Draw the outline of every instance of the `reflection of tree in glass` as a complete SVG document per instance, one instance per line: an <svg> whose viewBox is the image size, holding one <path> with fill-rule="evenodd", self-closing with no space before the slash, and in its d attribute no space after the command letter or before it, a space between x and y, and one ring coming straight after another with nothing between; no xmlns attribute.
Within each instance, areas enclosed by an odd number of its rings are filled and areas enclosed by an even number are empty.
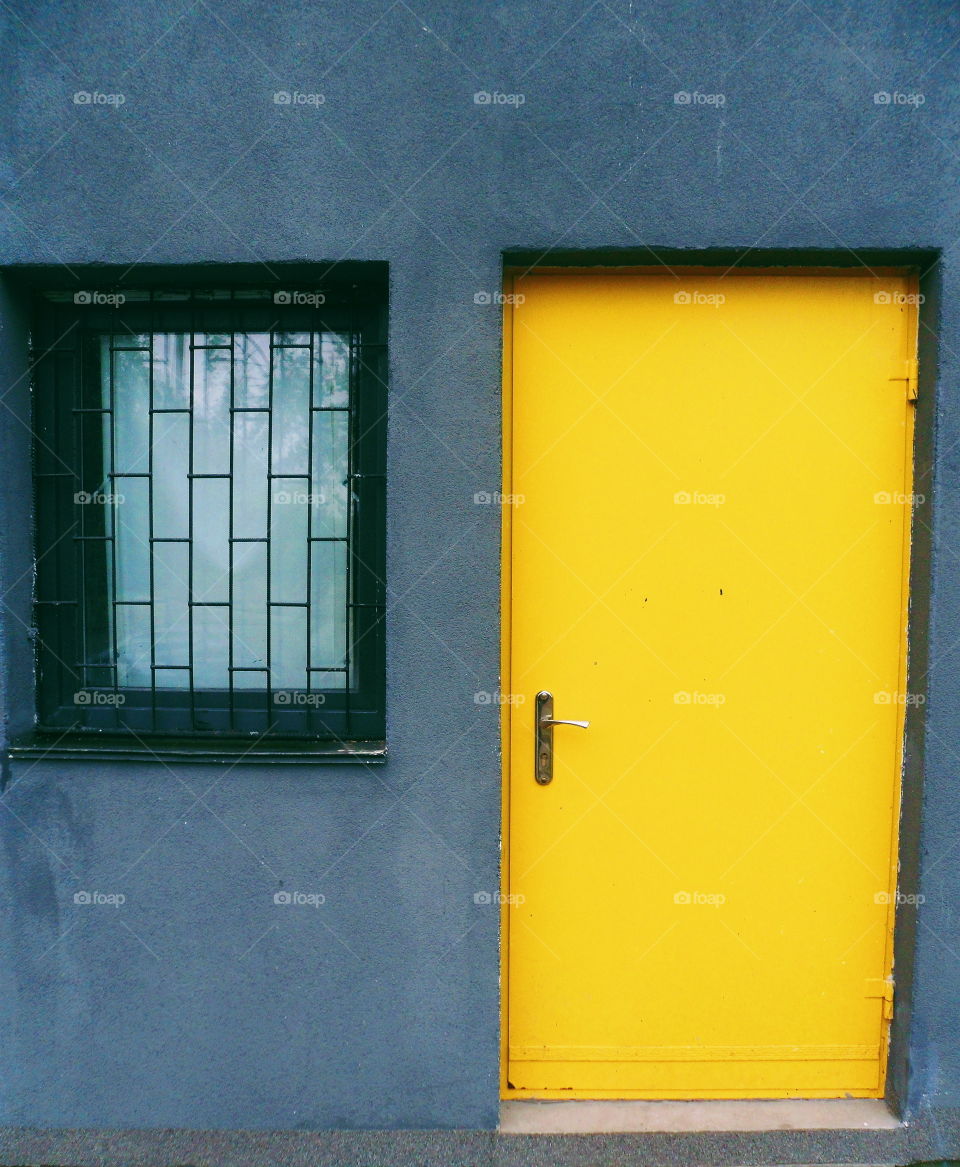
<svg viewBox="0 0 960 1167"><path fill-rule="evenodd" d="M330 408L347 408L349 401L348 389L349 383L349 357L350 353L349 338L346 334L324 333L321 342L315 349L319 358L318 383L319 387L318 404Z"/></svg>
<svg viewBox="0 0 960 1167"><path fill-rule="evenodd" d="M237 333L235 337L234 351L236 388L235 393L237 406L247 408L266 408L269 403L270 333Z"/></svg>
<svg viewBox="0 0 960 1167"><path fill-rule="evenodd" d="M308 473L307 458L309 434L310 384L310 363L311 349L307 347L286 347L274 349L273 426L273 472L297 474Z"/></svg>
<svg viewBox="0 0 960 1167"><path fill-rule="evenodd" d="M190 333L158 333L153 336L153 408L185 408L189 405L190 382L189 367L190 355Z"/></svg>

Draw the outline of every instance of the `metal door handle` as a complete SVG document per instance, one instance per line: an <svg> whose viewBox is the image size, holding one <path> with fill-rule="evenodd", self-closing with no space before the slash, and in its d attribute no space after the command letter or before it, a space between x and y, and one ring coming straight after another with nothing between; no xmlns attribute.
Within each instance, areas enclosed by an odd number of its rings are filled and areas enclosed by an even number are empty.
<svg viewBox="0 0 960 1167"><path fill-rule="evenodd" d="M553 695L547 691L540 691L536 697L536 727L535 776L537 783L542 785L549 784L553 777L553 727L559 725L568 725L586 729L590 723L584 720L557 719L553 717Z"/></svg>

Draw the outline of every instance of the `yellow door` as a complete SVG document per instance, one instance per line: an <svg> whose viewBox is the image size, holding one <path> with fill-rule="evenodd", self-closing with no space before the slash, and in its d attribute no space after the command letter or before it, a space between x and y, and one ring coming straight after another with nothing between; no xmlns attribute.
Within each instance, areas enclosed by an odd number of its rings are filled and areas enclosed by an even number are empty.
<svg viewBox="0 0 960 1167"><path fill-rule="evenodd" d="M505 621L507 977L504 1088L507 1097L594 1098L866 1097L883 1095L889 1017L904 692L916 298L907 277L847 274L565 274L518 277L507 319ZM552 694L552 718L590 724L534 727L551 705L537 693Z"/></svg>

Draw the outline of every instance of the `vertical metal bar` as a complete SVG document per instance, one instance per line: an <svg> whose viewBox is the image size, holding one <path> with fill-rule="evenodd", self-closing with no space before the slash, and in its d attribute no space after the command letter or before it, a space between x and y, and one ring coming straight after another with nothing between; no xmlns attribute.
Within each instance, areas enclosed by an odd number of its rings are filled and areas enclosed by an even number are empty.
<svg viewBox="0 0 960 1167"><path fill-rule="evenodd" d="M344 705L345 736L351 737L352 642L354 634L354 614L352 589L354 585L353 556L356 545L355 532L356 516L355 495L356 489L363 489L362 481L358 487L354 474L355 469L354 444L358 430L358 409L355 392L358 381L358 356L357 333L352 329L349 334L349 345L347 399L348 410L347 415L347 516L344 593L345 611L344 615L345 643L344 654L345 676Z"/></svg>
<svg viewBox="0 0 960 1167"><path fill-rule="evenodd" d="M272 601L271 584L272 562L272 518L273 468L272 451L274 395L274 344L276 332L274 319L271 325L270 334L268 378L267 449L267 505L266 580L266 665L267 672L266 719L265 731L271 727L273 691L272 632Z"/></svg>
<svg viewBox="0 0 960 1167"><path fill-rule="evenodd" d="M73 614L75 639L79 631L81 660L88 661L86 634L87 623L84 599L86 592L85 572L88 552L87 542L81 539L72 544L72 569L74 576L79 575L78 603ZM83 489L84 480L83 445L83 414L72 413L71 428L74 445L72 464L74 468L73 493ZM83 363L83 333L76 340L75 354L71 366L70 402L73 407L82 407ZM53 369L54 425L51 436L53 448L58 451L62 423L60 398L62 393L60 363L53 356ZM64 660L63 627L64 613L58 607L55 616L57 659ZM84 527L84 513L81 507L79 525L77 521L77 506L73 503L70 515L70 526L82 536L87 533ZM63 600L61 574L58 569L55 597ZM62 503L56 493L54 512L58 528ZM85 688L87 682L87 668L79 669L80 685ZM63 665L59 669L62 680L56 691L61 692L62 681L67 679ZM51 488L56 492L60 484L55 480ZM57 552L57 568L61 557ZM88 720L84 711L83 723Z"/></svg>
<svg viewBox="0 0 960 1167"><path fill-rule="evenodd" d="M190 380L188 470L188 540L187 544L188 562L188 671L190 723L191 730L197 730L196 717L194 675L194 578L193 574L194 504L195 397L196 391L195 363L196 359L194 346L196 342L196 300L191 298L190 313L189 376Z"/></svg>
<svg viewBox="0 0 960 1167"><path fill-rule="evenodd" d="M236 309L233 299L235 293L231 293L231 324L229 422L229 474L228 497L228 607L227 612L228 634L228 727L230 731L235 731L234 640L234 454L235 436L236 350L237 339L236 324Z"/></svg>
<svg viewBox="0 0 960 1167"><path fill-rule="evenodd" d="M310 335L309 366L309 403L308 407L307 500L306 587L306 676L305 691L309 693L311 689L312 639L312 562L314 550L313 537L314 453L314 426L316 416L314 412L315 376L315 355L319 334L311 328ZM316 712L315 707L308 702L305 707L308 730L314 731ZM322 344L318 352L317 359L322 361Z"/></svg>
<svg viewBox="0 0 960 1167"><path fill-rule="evenodd" d="M156 640L155 615L155 595L154 490L154 428L155 422L154 365L156 318L153 295L151 291L150 296L149 333L150 352L149 379L148 454L148 535L150 617L150 672L151 730L157 730Z"/></svg>
<svg viewBox="0 0 960 1167"><path fill-rule="evenodd" d="M110 516L111 546L110 551L111 575L111 625L113 685L115 697L119 695L119 679L118 620L117 560L118 554L117 507L112 501L109 508ZM113 351L113 339L111 333L107 348L110 412L109 416L110 448L110 469L109 480L112 492L115 486L117 469L116 458L116 400L115 355ZM117 699L114 704L114 717L119 727L120 721L120 703ZM104 481L108 481L108 476L104 474Z"/></svg>
<svg viewBox="0 0 960 1167"><path fill-rule="evenodd" d="M85 688L88 682L87 662L91 659L88 654L86 585L87 541L82 540L73 544L73 570L79 569L79 586L77 612L75 618L75 635L79 630L80 659L85 665L79 670L81 686ZM75 468L74 495L82 489L86 480L84 460L84 427L87 415L74 412L72 416L71 429L74 444L72 464ZM77 341L77 354L72 364L73 376L70 391L71 404L76 408L83 408L82 385L82 335ZM60 397L61 391L59 362L53 359L54 408L53 445L57 450L60 433ZM62 614L57 612L57 631L58 657L64 657L61 633ZM79 535L86 536L85 513L81 507L79 514ZM77 527L77 506L74 502L71 517L71 526ZM55 598L62 599L59 571ZM103 416L101 413L99 438L102 443ZM59 521L60 502L58 498L55 513Z"/></svg>

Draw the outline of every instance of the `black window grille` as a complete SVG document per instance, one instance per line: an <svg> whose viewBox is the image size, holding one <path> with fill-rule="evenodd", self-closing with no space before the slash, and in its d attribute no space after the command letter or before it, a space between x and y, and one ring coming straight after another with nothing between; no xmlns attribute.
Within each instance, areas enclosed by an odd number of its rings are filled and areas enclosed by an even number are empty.
<svg viewBox="0 0 960 1167"><path fill-rule="evenodd" d="M125 739L251 743L268 738L271 750L309 751L311 741L349 752L351 742L380 747L384 736L384 614L385 468L384 313L378 304L333 301L315 292L83 292L43 299L34 333L34 410L37 554L38 734L108 744Z"/></svg>

